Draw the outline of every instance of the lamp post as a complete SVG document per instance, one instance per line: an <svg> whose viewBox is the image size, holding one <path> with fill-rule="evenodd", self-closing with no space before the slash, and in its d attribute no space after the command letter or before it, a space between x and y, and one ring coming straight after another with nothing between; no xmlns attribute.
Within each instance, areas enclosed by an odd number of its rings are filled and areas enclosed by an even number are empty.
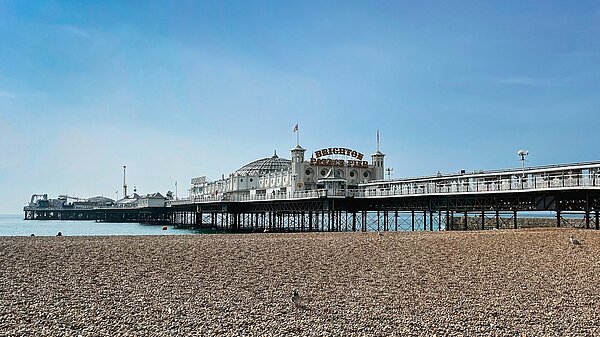
<svg viewBox="0 0 600 337"><path fill-rule="evenodd" d="M522 165L522 173L521 186L523 189L525 177L524 166L525 158L528 154L528 150L522 150L522 149L518 151L518 156L519 154Z"/></svg>
<svg viewBox="0 0 600 337"><path fill-rule="evenodd" d="M391 176L393 169L394 168L389 167L385 169L387 173L388 177L388 180L391 180Z"/></svg>

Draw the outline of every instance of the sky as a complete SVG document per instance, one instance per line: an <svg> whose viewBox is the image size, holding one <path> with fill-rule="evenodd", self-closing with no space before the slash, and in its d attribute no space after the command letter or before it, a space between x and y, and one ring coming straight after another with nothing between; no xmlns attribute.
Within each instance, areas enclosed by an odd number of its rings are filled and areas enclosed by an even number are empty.
<svg viewBox="0 0 600 337"><path fill-rule="evenodd" d="M519 167L518 149L529 149L526 166L599 160L600 109L600 2L592 1L172 1L0 1L0 213L19 214L32 194L116 197L122 186L122 166L126 164L129 189L136 187L139 193L167 192L178 182L178 196L185 196L192 177L205 175L214 180L254 160L271 156L275 149L280 156L289 158L289 151L295 144L294 124L299 123L300 143L310 153L324 147L350 147L368 155L376 150L376 130L381 134L381 149L396 178L451 172Z"/></svg>

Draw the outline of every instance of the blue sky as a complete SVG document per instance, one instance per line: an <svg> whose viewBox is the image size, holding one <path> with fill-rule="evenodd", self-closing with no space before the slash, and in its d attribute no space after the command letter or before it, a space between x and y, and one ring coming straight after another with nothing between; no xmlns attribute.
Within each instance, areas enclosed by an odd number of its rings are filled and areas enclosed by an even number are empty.
<svg viewBox="0 0 600 337"><path fill-rule="evenodd" d="M185 194L191 177L205 175L214 179L275 150L289 157L289 149L295 145L294 124L300 123L301 144L310 151L331 146L352 147L367 154L375 150L376 129L381 131L381 148L396 177L519 166L517 149L529 149L528 165L597 160L600 142L597 132L600 122L600 4L596 1L330 1L128 1L0 1L0 203L0 213L18 213L32 193L115 196L121 185L122 165L127 164L129 185L144 193L170 190L178 180L180 195Z"/></svg>

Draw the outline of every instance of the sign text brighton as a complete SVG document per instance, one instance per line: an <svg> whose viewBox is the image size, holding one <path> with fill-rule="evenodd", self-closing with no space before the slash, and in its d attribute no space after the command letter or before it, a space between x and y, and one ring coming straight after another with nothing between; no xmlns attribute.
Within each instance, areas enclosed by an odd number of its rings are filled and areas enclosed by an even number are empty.
<svg viewBox="0 0 600 337"><path fill-rule="evenodd" d="M363 161L364 155L357 151L351 149L343 148L323 148L325 149L318 150L314 152L314 157L311 158L310 163L311 165L324 166L333 166L342 167L346 166L350 167L367 168L368 166L368 161ZM349 160L347 161L339 159L318 159L321 157L330 155L343 155L352 157L358 160Z"/></svg>

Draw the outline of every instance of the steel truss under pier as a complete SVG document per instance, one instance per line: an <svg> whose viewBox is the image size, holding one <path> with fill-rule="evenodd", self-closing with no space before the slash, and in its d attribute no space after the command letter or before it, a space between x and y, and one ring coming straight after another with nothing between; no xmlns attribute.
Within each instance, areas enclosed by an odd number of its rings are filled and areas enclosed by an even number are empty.
<svg viewBox="0 0 600 337"><path fill-rule="evenodd" d="M171 224L181 227L247 232L294 232L387 231L427 231L501 229L540 226L557 226L599 229L600 191L588 189L572 190L565 191L525 191L509 193L403 196L368 198L338 197L323 197L311 199L295 199L247 202L235 202L229 201L180 204L168 207L81 209L25 209L25 220L92 220L104 222L128 222L162 224ZM529 219L536 212L552 212L555 217L535 220ZM523 212L527 212L527 218L518 218Z"/></svg>
<svg viewBox="0 0 600 337"><path fill-rule="evenodd" d="M418 231L502 229L541 226L562 226L599 229L600 190L585 190L576 190L545 192L536 191L507 193L469 194L422 196L401 196L370 198L324 197L313 199L246 202L206 202L172 206L170 219L175 225L199 228L210 228L222 230L255 232L260 231L282 232L301 231ZM554 213L554 217L535 220L529 219L536 212ZM527 217L520 219L518 215L527 212Z"/></svg>
<svg viewBox="0 0 600 337"><path fill-rule="evenodd" d="M131 209L123 208L83 209L24 209L24 220L94 220L100 222L128 222L141 223L162 224L173 223L173 216L172 209L165 208L154 207L150 208L135 208Z"/></svg>

